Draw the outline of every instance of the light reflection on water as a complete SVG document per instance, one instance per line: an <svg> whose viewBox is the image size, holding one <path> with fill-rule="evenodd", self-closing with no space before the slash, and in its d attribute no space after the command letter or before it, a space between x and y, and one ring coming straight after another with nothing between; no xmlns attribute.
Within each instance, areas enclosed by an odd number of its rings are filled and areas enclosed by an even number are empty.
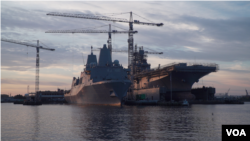
<svg viewBox="0 0 250 141"><path fill-rule="evenodd" d="M74 105L53 105L31 106L15 105L11 103L1 103L1 140L21 140L25 141L30 140L110 140L192 140L221 140L221 124L250 124L250 103L246 103L243 105L193 105L189 107L173 107L151 106L125 106L121 108L118 106L99 106L90 105L86 106Z"/></svg>

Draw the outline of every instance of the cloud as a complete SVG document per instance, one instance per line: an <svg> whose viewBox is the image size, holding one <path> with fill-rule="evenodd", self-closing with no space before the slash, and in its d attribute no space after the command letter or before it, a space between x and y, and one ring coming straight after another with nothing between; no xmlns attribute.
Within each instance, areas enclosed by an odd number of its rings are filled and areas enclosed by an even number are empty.
<svg viewBox="0 0 250 141"><path fill-rule="evenodd" d="M202 51L198 48L186 46L183 46L186 48L194 52L200 52Z"/></svg>

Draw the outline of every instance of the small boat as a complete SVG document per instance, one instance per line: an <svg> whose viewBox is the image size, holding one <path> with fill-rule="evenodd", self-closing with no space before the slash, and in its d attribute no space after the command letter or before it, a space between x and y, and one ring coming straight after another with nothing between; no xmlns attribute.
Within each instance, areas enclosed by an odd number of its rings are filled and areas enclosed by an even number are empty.
<svg viewBox="0 0 250 141"><path fill-rule="evenodd" d="M187 99L183 100L182 105L183 106L189 106L189 104L187 100L185 100Z"/></svg>

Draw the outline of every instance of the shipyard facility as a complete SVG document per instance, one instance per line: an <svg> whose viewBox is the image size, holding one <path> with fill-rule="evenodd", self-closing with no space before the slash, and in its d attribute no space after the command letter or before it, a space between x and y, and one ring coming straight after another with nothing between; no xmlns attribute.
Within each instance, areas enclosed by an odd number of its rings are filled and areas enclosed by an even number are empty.
<svg viewBox="0 0 250 141"><path fill-rule="evenodd" d="M121 104L150 103L155 103L155 104L171 102L191 102L197 100L215 100L215 88L211 87L205 87L192 89L193 84L212 72L217 72L219 68L218 64L212 63L199 63L175 62L161 65L160 63L156 68L151 68L151 64L148 63L147 59L149 54L163 54L163 52L152 52L145 50L145 47L134 44L134 39L133 34L137 34L139 32L134 30L133 25L148 25L158 27L163 26L163 23L142 22L138 20L133 20L133 15L138 15L132 12L122 13L119 14L129 14L129 20L125 19L111 17L103 15L91 15L79 14L59 13L54 12L46 14L49 16L57 16L69 18L76 18L92 20L101 20L106 21L119 22L128 24L128 30L122 31L112 30L110 23L108 30L49 30L44 33L103 33L108 34L107 44L103 43L102 48L95 49L91 46L91 50L88 56L85 66L78 76L72 78L71 89L66 91L57 90L59 92L43 92L39 91L39 49L44 49L54 51L54 49L39 46L39 40L36 45L26 44L14 40L2 39L4 41L29 46L36 47L37 51L36 66L36 85L35 94L31 100L30 104L36 105L50 101L53 96L61 99L61 100L65 99L67 103L78 104ZM112 50L112 34L128 34L128 50ZM128 53L128 67L124 68L119 62L119 60L112 61L112 53L121 52ZM99 59L94 53L94 51L99 51Z"/></svg>
<svg viewBox="0 0 250 141"><path fill-rule="evenodd" d="M50 16L57 16L75 18L110 21L117 22L128 23L129 27L129 31L122 31L112 30L109 24L109 31L87 30L50 30L45 33L108 33L108 45L104 44L100 51L99 59L98 63L95 55L94 54L91 46L91 53L88 57L88 60L85 68L78 78L74 77L72 81L72 84L70 92L65 94L65 98L69 103L88 104L110 104L121 103L131 101L143 100L160 101L171 101L194 100L196 97L191 91L193 84L199 81L200 78L212 72L216 72L219 69L217 64L203 64L181 63L173 63L165 65L160 65L156 68L151 69L151 65L147 61L147 54L162 54L162 52L153 52L145 51L142 46L134 45L134 39L133 34L138 33L138 31L134 31L133 24L142 25L147 25L159 27L163 26L163 23L142 22L138 20L133 20L133 14L138 15L132 12L122 13L119 14L129 14L129 20L100 15L89 15L79 14L59 13L53 12L46 14ZM112 51L111 34L116 34L119 33L128 33L128 50L126 51L128 54L128 69L123 69L118 60L112 61L112 52L117 52L113 49Z"/></svg>

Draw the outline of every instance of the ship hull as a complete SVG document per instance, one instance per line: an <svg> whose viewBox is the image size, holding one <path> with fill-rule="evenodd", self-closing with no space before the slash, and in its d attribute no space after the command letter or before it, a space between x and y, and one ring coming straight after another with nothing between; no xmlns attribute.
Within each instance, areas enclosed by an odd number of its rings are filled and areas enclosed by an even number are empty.
<svg viewBox="0 0 250 141"><path fill-rule="evenodd" d="M201 72L172 72L171 81L170 79L170 75L156 78L158 77L152 78L156 80L155 81L149 82L145 85L149 87L153 87L157 86L162 87L162 86L166 87L167 91L170 91L172 89L172 91L191 91L192 85L196 82L198 82L200 78L208 74L209 73ZM171 87L172 84L172 88Z"/></svg>
<svg viewBox="0 0 250 141"><path fill-rule="evenodd" d="M106 81L95 83L91 85L86 86L82 85L84 84L75 86L71 89L70 93L65 95L65 98L68 103L75 104L120 104L122 100L122 98L126 96L127 95L127 91L131 83L129 80L124 80L126 81Z"/></svg>
<svg viewBox="0 0 250 141"><path fill-rule="evenodd" d="M210 73L211 72L184 72L172 71L171 73L171 77L170 79L170 75L165 75L157 77L152 77L150 78L146 77L142 77L140 80L140 81L134 83L134 88L138 90L142 89L146 89L158 87L163 87L167 90L165 91L167 92L163 93L160 94L166 98L163 99L168 100L173 100L180 101L185 99L188 100L193 100L196 98L194 94L191 93L191 90L194 83L199 81L199 79L206 75Z"/></svg>

